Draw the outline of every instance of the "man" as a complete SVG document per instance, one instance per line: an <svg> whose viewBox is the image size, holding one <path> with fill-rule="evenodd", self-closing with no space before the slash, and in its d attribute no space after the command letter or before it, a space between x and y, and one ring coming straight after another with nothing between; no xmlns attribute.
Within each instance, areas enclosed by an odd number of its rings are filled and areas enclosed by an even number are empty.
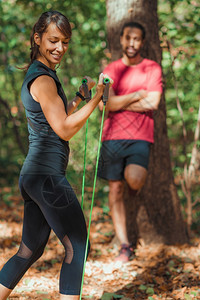
<svg viewBox="0 0 200 300"><path fill-rule="evenodd" d="M145 29L138 23L131 22L124 24L120 37L120 42L123 52L122 58L109 64L104 71L115 81L110 89L109 100L107 103L108 117L105 122L103 132L101 154L99 164L98 176L109 181L109 205L116 234L121 246L119 256L115 259L125 262L129 260L133 250L127 236L125 208L123 198L124 180L127 182L131 190L132 195L135 195L144 185L147 174L150 146L154 141L154 137L153 133L154 123L152 111L158 109L159 104L162 91L162 76L161 67L155 62L141 56L141 50L144 44L145 34ZM102 103L98 106L102 109Z"/></svg>

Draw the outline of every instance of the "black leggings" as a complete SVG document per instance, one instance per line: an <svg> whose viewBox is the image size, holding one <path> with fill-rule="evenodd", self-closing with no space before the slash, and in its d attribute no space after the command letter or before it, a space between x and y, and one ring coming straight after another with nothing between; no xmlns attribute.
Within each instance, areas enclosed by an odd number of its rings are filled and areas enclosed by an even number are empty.
<svg viewBox="0 0 200 300"><path fill-rule="evenodd" d="M31 265L42 255L50 234L52 228L55 233L63 244L65 251L65 257L62 266L60 276L60 293L68 295L79 295L80 291L87 234L85 219L78 201L72 188L64 176L40 175L24 175L20 177L19 185L24 201L24 215L22 241L19 250L4 266L0 273L0 283L9 289L13 289Z"/></svg>

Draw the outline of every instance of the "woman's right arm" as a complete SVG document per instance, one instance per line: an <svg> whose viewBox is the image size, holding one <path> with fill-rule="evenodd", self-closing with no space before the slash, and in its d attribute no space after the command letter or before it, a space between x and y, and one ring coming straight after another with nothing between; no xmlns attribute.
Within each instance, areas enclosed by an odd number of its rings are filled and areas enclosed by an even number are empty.
<svg viewBox="0 0 200 300"><path fill-rule="evenodd" d="M57 88L54 80L50 77L45 75L41 76L34 80L30 88L30 92L34 99L36 101L40 103L42 110L47 120L51 127L61 139L68 141L80 130L87 120L100 101L103 94L104 88L103 81L106 76L104 74L100 74L98 83L96 88L96 92L92 99L79 110L71 115L67 115L65 109L63 102L57 92Z"/></svg>
<svg viewBox="0 0 200 300"><path fill-rule="evenodd" d="M71 115L78 106L82 101L82 99L77 96L69 103L68 102L67 111L68 115ZM88 89L91 90L96 84L96 82L89 77L87 76L85 76L84 79L87 79ZM79 92L84 96L84 90L82 84L79 88Z"/></svg>

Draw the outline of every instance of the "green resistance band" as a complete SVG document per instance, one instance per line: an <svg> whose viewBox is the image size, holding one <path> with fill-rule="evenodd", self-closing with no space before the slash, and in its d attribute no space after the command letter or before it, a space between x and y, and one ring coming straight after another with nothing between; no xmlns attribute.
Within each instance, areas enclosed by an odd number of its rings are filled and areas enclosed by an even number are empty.
<svg viewBox="0 0 200 300"><path fill-rule="evenodd" d="M109 85L110 81L107 77L104 81L105 86L104 93L102 99L102 100L104 104L103 108L102 117L101 123L99 140L98 145L97 155L95 173L93 186L93 190L91 203L89 220L88 227L88 231L86 243L85 254L84 262L83 266L83 270L81 286L80 295L80 300L81 300L83 287L84 278L86 261L87 260L87 256L89 241L90 228L91 226L92 212L94 204L94 199L95 191L97 176L98 167L99 159L100 154L101 142L103 127L105 111L106 104L108 100L109 89ZM84 162L84 169L86 164Z"/></svg>
<svg viewBox="0 0 200 300"><path fill-rule="evenodd" d="M82 192L81 205L82 210L83 208L84 195L85 185L85 180L86 164L86 160L87 144L88 128L88 120L87 118L86 125L85 141L84 159L84 167L83 172L82 187Z"/></svg>
<svg viewBox="0 0 200 300"><path fill-rule="evenodd" d="M83 171L82 188L82 192L81 205L82 210L83 208L84 195L85 183L85 176L86 164L86 160L87 144L88 128L88 118L86 122L86 127L85 142L84 159L84 167ZM87 103L91 98L91 94L88 89L87 80L88 79L83 79L82 82L83 87L84 91L84 93Z"/></svg>

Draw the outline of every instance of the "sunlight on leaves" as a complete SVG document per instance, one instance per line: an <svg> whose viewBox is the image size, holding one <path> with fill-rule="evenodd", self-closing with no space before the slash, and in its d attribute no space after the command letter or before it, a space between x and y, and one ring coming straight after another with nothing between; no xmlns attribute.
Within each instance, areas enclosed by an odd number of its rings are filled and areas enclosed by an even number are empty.
<svg viewBox="0 0 200 300"><path fill-rule="evenodd" d="M140 290L144 291L148 288L144 285L140 285L139 288Z"/></svg>
<svg viewBox="0 0 200 300"><path fill-rule="evenodd" d="M184 299L189 300L193 299L193 297L192 297L188 294L184 294Z"/></svg>
<svg viewBox="0 0 200 300"><path fill-rule="evenodd" d="M152 295L154 294L154 289L150 287L149 286L146 290L146 293Z"/></svg>
<svg viewBox="0 0 200 300"><path fill-rule="evenodd" d="M118 295L114 293L106 293L102 296L101 300L106 300L119 299L123 298L123 295Z"/></svg>

